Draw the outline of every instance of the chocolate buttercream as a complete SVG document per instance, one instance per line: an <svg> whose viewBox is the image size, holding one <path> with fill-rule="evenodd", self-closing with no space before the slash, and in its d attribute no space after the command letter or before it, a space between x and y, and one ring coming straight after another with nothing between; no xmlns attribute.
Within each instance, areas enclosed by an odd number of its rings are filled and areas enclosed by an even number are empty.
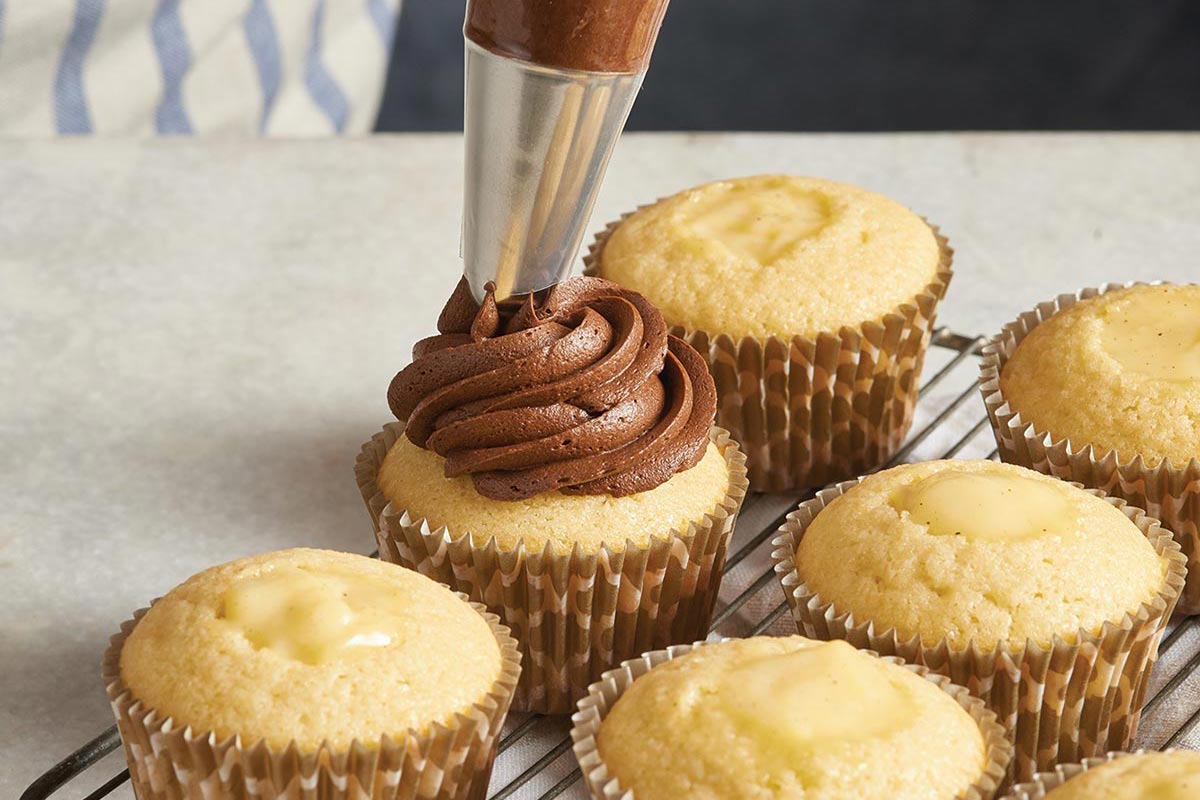
<svg viewBox="0 0 1200 800"><path fill-rule="evenodd" d="M483 0L469 0L464 31L469 39L497 54L547 66L596 72L640 72L646 69L669 0Z"/></svg>
<svg viewBox="0 0 1200 800"><path fill-rule="evenodd" d="M598 278L572 278L551 289L540 301L529 295L522 304L497 303L490 289L481 305L474 300L464 278L439 316L437 335L416 343L413 362L394 377L388 392L389 405L414 443L444 456L447 477L470 474L478 492L493 499L516 500L557 489L566 493L623 496L651 489L698 462L704 454L716 408L716 390L703 358L686 342L668 334L662 314L640 294Z"/></svg>

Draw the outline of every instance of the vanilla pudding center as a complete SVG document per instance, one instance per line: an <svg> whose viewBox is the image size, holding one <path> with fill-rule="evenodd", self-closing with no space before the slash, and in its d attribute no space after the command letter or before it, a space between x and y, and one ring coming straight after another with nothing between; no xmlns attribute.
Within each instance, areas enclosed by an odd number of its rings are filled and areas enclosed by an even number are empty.
<svg viewBox="0 0 1200 800"><path fill-rule="evenodd" d="M791 182L780 180L769 186L749 186L733 184L727 191L696 195L682 210L682 222L698 238L717 242L742 257L763 266L773 264L793 250L798 243L819 233L832 222L833 212L830 199L821 192L799 187Z"/></svg>
<svg viewBox="0 0 1200 800"><path fill-rule="evenodd" d="M796 749L812 750L844 742L872 739L907 727L917 715L917 703L909 689L898 684L888 672L886 662L862 655L846 642L815 643L794 651L757 658L727 671L716 686L716 695L724 710L748 734L763 742L784 741L789 747L776 749L780 759L791 758Z"/></svg>
<svg viewBox="0 0 1200 800"><path fill-rule="evenodd" d="M1147 292L1134 294L1108 310L1103 322L1100 346L1127 371L1134 372L1155 380L1179 382L1200 381L1200 299L1180 293Z"/></svg>
<svg viewBox="0 0 1200 800"><path fill-rule="evenodd" d="M368 648L386 647L395 640L405 612L403 599L393 586L361 575L334 571L317 572L294 566L282 567L237 581L224 593L222 617L240 630L255 647L273 649L293 659L310 664L320 664L343 658Z"/></svg>
<svg viewBox="0 0 1200 800"><path fill-rule="evenodd" d="M891 505L899 512L906 512L911 521L925 526L935 536L960 536L975 542L1019 541L1069 533L1076 527L1077 511L1064 495L1055 485L1013 474L943 470L899 489L890 498Z"/></svg>

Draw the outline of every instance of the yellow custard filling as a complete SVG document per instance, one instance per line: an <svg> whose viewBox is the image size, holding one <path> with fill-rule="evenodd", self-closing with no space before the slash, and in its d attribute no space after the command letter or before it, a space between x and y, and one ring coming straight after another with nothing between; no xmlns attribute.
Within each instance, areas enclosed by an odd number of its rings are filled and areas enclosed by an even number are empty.
<svg viewBox="0 0 1200 800"><path fill-rule="evenodd" d="M960 472L948 470L940 472L898 489L892 496L891 505L917 524L925 525L930 533L937 536L962 536L971 541L987 542L1010 541L1068 534L1076 527L1078 514L1058 487L1019 474L978 472Z"/></svg>
<svg viewBox="0 0 1200 800"><path fill-rule="evenodd" d="M1179 382L1194 382L1200 380L1200 295L1159 292L1134 293L1122 304L1108 309L1104 315L1101 342L1103 349L1127 371L1134 372L1153 380Z"/></svg>
<svg viewBox="0 0 1200 800"><path fill-rule="evenodd" d="M794 636L729 640L704 646L659 666L634 681L602 722L597 739L599 754L624 790L631 790L638 800L845 800L917 800L958 796L981 775L985 762L984 741L976 721L952 697L916 673L840 642L818 642Z"/></svg>
<svg viewBox="0 0 1200 800"><path fill-rule="evenodd" d="M828 226L834 217L833 203L827 194L796 184L781 181L763 186L734 184L727 193L700 195L681 209L679 223L698 241L705 241L727 249L733 255L758 266L770 266L794 251L801 242L816 235Z"/></svg>
<svg viewBox="0 0 1200 800"><path fill-rule="evenodd" d="M846 642L837 641L824 644L810 643L795 650L751 660L725 672L717 685L716 698L746 736L761 738L769 747L772 754L768 768L774 771L784 770L796 750L814 751L837 746L842 742L880 738L908 727L917 716L916 698L910 685L896 679L884 661L863 657Z"/></svg>
<svg viewBox="0 0 1200 800"><path fill-rule="evenodd" d="M311 664L323 663L348 656L360 648L383 647L393 643L405 617L414 612L396 586L335 567L325 567L321 573L301 567L283 566L276 570L240 579L224 592L222 616L241 631L256 647L273 649L289 657Z"/></svg>

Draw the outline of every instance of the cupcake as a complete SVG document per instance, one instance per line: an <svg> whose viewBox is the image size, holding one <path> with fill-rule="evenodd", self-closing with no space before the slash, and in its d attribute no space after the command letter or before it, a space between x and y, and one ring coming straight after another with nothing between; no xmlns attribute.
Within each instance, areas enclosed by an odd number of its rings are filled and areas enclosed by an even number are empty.
<svg viewBox="0 0 1200 800"><path fill-rule="evenodd" d="M1089 759L1080 764L1063 765L1050 772L1038 775L1034 781L1014 787L1004 800L1192 800L1200 796L1200 752L1179 750L1165 752L1111 753L1105 758Z"/></svg>
<svg viewBox="0 0 1200 800"><path fill-rule="evenodd" d="M517 682L520 658L514 641L496 618L425 577L362 556L297 548L239 560L200 572L124 624L103 658L103 677L124 744L137 797L300 797L409 797L484 798L498 737Z"/></svg>
<svg viewBox="0 0 1200 800"><path fill-rule="evenodd" d="M937 800L993 798L1012 752L994 715L964 689L920 667L855 649L844 642L818 642L794 636L734 639L650 653L611 672L593 686L573 719L575 752L592 795L599 800L622 797L634 800L767 800L803 797L807 800Z"/></svg>
<svg viewBox="0 0 1200 800"><path fill-rule="evenodd" d="M1105 491L1147 511L1174 533L1189 561L1189 578L1178 608L1187 614L1200 612L1200 285L1113 285L1058 297L1013 321L985 348L980 385L1003 459Z"/></svg>
<svg viewBox="0 0 1200 800"><path fill-rule="evenodd" d="M718 424L728 429L746 451L752 488L773 491L818 486L864 473L886 462L899 447L911 425L921 370L938 306L951 276L951 250L935 229L898 202L859 188L822 179L767 175L705 184L640 209L602 231L586 260L588 272L640 292L661 309L668 324L704 356L715 380L719 399Z"/></svg>
<svg viewBox="0 0 1200 800"><path fill-rule="evenodd" d="M775 568L801 632L816 639L836 639L930 667L984 699L1009 729L1015 741L1014 777L1021 781L1062 761L1073 761L1129 746L1136 728L1149 674L1163 630L1183 584L1184 560L1170 534L1137 508L1023 468L986 461L935 461L897 467L823 491L790 514L775 543Z"/></svg>
<svg viewBox="0 0 1200 800"><path fill-rule="evenodd" d="M491 294L479 305L462 282L441 315L438 335L416 344L413 362L392 381L388 400L397 419L365 445L356 467L359 485L375 525L382 558L417 570L486 605L511 627L524 652L523 672L514 708L545 713L567 713L601 672L645 651L706 636L720 580L728 539L746 489L744 458L725 432L712 427L716 395L702 359L683 341L669 335L660 313L640 295L599 279L575 278L558 285L546 297L521 304L498 303Z"/></svg>

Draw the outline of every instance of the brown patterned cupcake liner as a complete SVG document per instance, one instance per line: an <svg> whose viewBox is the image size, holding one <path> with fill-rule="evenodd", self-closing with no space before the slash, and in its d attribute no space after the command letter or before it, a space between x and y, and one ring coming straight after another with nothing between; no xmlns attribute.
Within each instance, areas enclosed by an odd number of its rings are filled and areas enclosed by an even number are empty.
<svg viewBox="0 0 1200 800"><path fill-rule="evenodd" d="M627 542L623 551L604 546L590 553L577 544L571 552L559 552L549 541L541 551L529 551L522 542L506 550L493 539L476 543L469 532L430 526L426 520L388 502L376 484L376 476L387 452L404 431L403 423L391 423L365 444L356 464L356 477L375 526L381 558L416 570L483 604L512 628L523 653L523 669L513 709L543 713L569 713L590 684L622 660L656 648L705 637L721 581L729 537L747 490L745 458L727 432L714 427L711 438L725 456L729 471L729 489L720 503L685 530L664 531L644 545Z"/></svg>
<svg viewBox="0 0 1200 800"><path fill-rule="evenodd" d="M395 738L384 734L376 745L356 740L343 750L324 742L315 751L303 749L294 741L280 750L262 740L247 741L237 734L221 740L213 731L197 731L139 701L120 676L120 654L125 641L149 608L139 609L112 639L102 661L102 676L124 745L132 785L139 800L181 800L185 798L250 798L298 800L416 800L426 798L485 799L499 736L521 673L520 652L508 629L477 603L470 605L483 616L500 646L502 661L500 676L485 696L447 724L436 724L423 734L412 729Z"/></svg>
<svg viewBox="0 0 1200 800"><path fill-rule="evenodd" d="M1193 457L1186 465L1176 466L1165 460L1151 467L1139 455L1121 462L1115 450L1100 451L1089 444L1055 437L1052 432L1039 430L1021 418L1019 412L1011 407L1000 386L1000 374L1022 340L1041 323L1079 301L1139 284L1131 281L1084 289L1043 303L1008 324L984 349L979 385L1002 459L1066 480L1075 481L1123 499L1162 521L1174 534L1189 562L1189 576L1177 610L1189 614L1200 614L1200 458Z"/></svg>
<svg viewBox="0 0 1200 800"><path fill-rule="evenodd" d="M819 334L815 340L802 336L735 339L726 334L674 326L671 332L687 340L708 362L718 393L717 424L729 430L746 453L751 487L753 491L781 491L819 486L865 473L888 461L900 447L911 427L924 359L935 324L937 309L952 277L953 250L937 228L931 225L942 256L934 279L915 298L874 321ZM606 226L594 239L584 260L585 275L600 276L599 254L614 231L633 211Z"/></svg>
<svg viewBox="0 0 1200 800"><path fill-rule="evenodd" d="M695 648L710 645L714 642L698 641L689 645L679 645L645 654L622 663L619 668L607 672L588 688L587 696L579 702L578 712L573 715L571 735L574 743L574 752L591 795L596 800L635 800L633 792L624 789L600 756L597 746L597 737L601 724L613 706L635 680L655 667L679 657ZM962 687L924 667L907 663L899 658L871 653L885 661L904 667L936 685L956 700L978 725L984 741L987 762L979 777L966 792L959 795L955 800L993 800L1002 783L1012 754L1012 746L1006 738L1004 728L985 704Z"/></svg>
<svg viewBox="0 0 1200 800"><path fill-rule="evenodd" d="M1016 747L1009 777L1027 781L1039 770L1128 747L1135 735L1151 669L1157 657L1158 645L1184 583L1185 560L1171 534L1140 509L1095 490L1084 489L1117 507L1140 529L1167 564L1163 585L1153 598L1119 620L1107 622L1098 633L1080 630L1072 643L1056 636L1048 648L1028 641L1022 649L1003 643L992 649L979 648L973 641L964 649L953 649L946 639L926 644L918 634L903 640L894 628L879 629L869 620L858 619L813 591L799 574L795 559L796 550L810 523L825 506L860 483L854 479L822 491L791 513L773 543L774 569L801 634L820 640L842 639L859 648L896 656L939 672L984 700L1008 729Z"/></svg>
<svg viewBox="0 0 1200 800"><path fill-rule="evenodd" d="M1081 763L1059 765L1051 771L1039 773L1031 781L1014 786L1001 800L1042 800L1047 793L1073 778L1089 770L1118 758L1146 753L1145 749L1132 752L1110 752L1101 757L1084 759Z"/></svg>

